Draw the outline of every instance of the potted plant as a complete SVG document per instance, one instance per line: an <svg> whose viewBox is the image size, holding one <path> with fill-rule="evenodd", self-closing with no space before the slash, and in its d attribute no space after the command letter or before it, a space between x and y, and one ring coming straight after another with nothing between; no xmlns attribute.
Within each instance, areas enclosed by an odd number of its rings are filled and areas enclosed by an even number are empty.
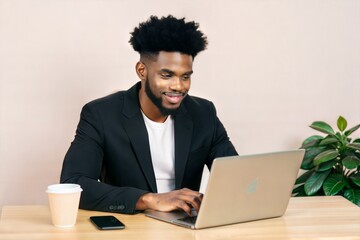
<svg viewBox="0 0 360 240"><path fill-rule="evenodd" d="M347 130L347 120L341 116L337 120L337 126L339 131L335 132L330 125L322 121L316 121L311 124L310 127L322 133L326 133L326 136L314 135L305 139L301 147L306 150L300 169L308 170L297 178L293 192L293 196L303 196L324 195L328 196L335 195L339 195L343 196L360 207L360 138L352 140L350 137L351 134L360 128L359 124Z"/></svg>

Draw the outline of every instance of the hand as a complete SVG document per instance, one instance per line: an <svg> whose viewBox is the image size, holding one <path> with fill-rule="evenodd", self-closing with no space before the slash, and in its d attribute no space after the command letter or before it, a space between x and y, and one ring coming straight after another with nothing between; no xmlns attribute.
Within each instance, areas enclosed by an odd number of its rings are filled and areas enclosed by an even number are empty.
<svg viewBox="0 0 360 240"><path fill-rule="evenodd" d="M152 193L147 193L141 196L138 201L136 205L136 209L139 210L151 209L161 211L171 211L175 210L180 209L184 210L188 215L192 216L192 212L191 209L194 208L198 213L203 196L201 193L185 188L179 190L175 190L167 193L162 193L158 194Z"/></svg>

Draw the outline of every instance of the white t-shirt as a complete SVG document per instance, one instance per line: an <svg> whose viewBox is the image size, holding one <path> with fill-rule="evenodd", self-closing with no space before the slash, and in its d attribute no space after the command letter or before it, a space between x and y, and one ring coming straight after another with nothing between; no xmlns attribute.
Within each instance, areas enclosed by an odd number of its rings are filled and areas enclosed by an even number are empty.
<svg viewBox="0 0 360 240"><path fill-rule="evenodd" d="M174 169L175 161L175 155L174 132L174 121L169 115L164 123L160 123L152 121L146 117L144 113L143 114L144 120L148 133L151 156L155 175L158 193L162 193L171 191L175 189L175 173Z"/></svg>

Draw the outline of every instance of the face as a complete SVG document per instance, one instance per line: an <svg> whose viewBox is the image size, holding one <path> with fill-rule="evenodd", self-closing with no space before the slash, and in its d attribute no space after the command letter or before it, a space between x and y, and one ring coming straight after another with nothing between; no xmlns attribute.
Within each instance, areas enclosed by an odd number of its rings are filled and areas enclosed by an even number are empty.
<svg viewBox="0 0 360 240"><path fill-rule="evenodd" d="M164 116L176 114L176 111L180 106L183 100L186 96L190 88L193 58L189 55L176 52L161 52L155 57L146 59L141 62L144 64L144 74L142 80L142 87L147 97L142 101L140 97L141 107L150 109L154 107Z"/></svg>

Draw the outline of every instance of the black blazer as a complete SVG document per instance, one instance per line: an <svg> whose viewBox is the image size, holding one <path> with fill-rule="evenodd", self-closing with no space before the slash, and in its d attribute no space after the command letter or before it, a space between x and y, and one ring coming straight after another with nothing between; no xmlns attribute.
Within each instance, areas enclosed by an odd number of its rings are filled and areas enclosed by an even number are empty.
<svg viewBox="0 0 360 240"><path fill-rule="evenodd" d="M135 213L135 205L141 195L148 192L157 192L156 182L152 164L147 132L138 100L138 92L141 86L139 82L127 91L121 91L100 99L90 102L83 107L75 138L66 154L63 164L60 182L65 183L79 183L83 189L80 201L80 208L92 210L126 213ZM175 126L175 185L177 189L186 187L193 190L199 190L204 164L210 169L214 157L237 155L236 151L229 139L223 126L217 117L214 105L209 101L197 97L187 96L183 101L180 107L179 112L174 118Z"/></svg>

